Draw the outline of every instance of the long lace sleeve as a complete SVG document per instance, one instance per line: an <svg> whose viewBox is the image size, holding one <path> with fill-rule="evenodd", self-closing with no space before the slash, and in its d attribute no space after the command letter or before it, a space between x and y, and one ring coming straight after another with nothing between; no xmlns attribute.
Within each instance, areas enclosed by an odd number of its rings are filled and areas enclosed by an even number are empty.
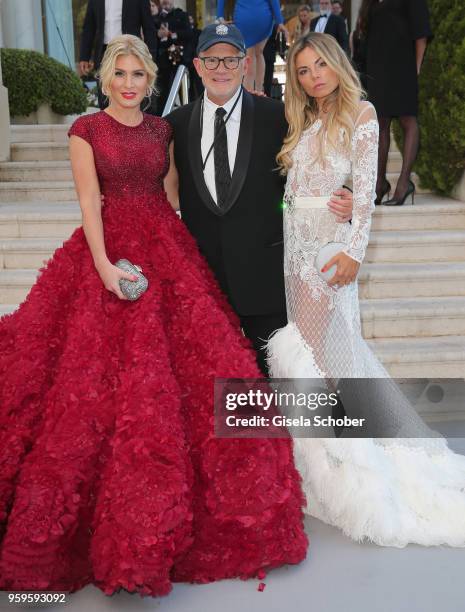
<svg viewBox="0 0 465 612"><path fill-rule="evenodd" d="M368 242L371 223L371 216L374 209L374 205L377 171L378 149L378 139L379 129L375 109L370 103L365 102L356 124L352 141L352 167L353 189L353 215L350 241L345 253L361 264L363 260Z"/></svg>

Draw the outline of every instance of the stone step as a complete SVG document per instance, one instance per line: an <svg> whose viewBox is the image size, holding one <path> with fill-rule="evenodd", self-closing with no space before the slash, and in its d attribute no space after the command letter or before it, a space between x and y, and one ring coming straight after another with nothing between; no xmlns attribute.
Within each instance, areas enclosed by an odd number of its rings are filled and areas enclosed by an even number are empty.
<svg viewBox="0 0 465 612"><path fill-rule="evenodd" d="M465 296L452 296L431 298L423 297L395 298L360 301L363 333L365 338L389 338L426 337L460 335L465 336Z"/></svg>
<svg viewBox="0 0 465 612"><path fill-rule="evenodd" d="M399 338L386 338L368 339L368 343L389 372L391 376L399 378L463 378L465 370L465 336L437 336L439 337ZM0 316L14 311L25 298L36 278L37 272L30 270L0 270Z"/></svg>
<svg viewBox="0 0 465 612"><path fill-rule="evenodd" d="M38 274L37 270L25 269L8 270L0 269L0 304L6 305L19 304L25 299L36 279Z"/></svg>
<svg viewBox="0 0 465 612"><path fill-rule="evenodd" d="M9 314L13 312L17 309L19 305L17 304L0 304L0 318L5 315Z"/></svg>
<svg viewBox="0 0 465 612"><path fill-rule="evenodd" d="M33 202L29 203L10 203L6 204L0 203L0 238L26 238L53 237L65 239L70 235L75 228L81 225L81 215L79 206L76 202L68 203L57 202L49 204L42 202Z"/></svg>
<svg viewBox="0 0 465 612"><path fill-rule="evenodd" d="M425 263L364 263L361 267L359 277L359 295L361 299L403 298L418 297L465 296L465 262L429 262Z"/></svg>
<svg viewBox="0 0 465 612"><path fill-rule="evenodd" d="M5 182L9 182L62 181L72 181L73 179L70 162L68 161L36 161L34 162L6 162L0 163L0 181Z"/></svg>
<svg viewBox="0 0 465 612"><path fill-rule="evenodd" d="M366 262L402 262L407 263L416 262L465 261L465 230L437 230L414 231L402 230L388 232L372 231L366 255Z"/></svg>
<svg viewBox="0 0 465 612"><path fill-rule="evenodd" d="M49 259L54 252L62 243L62 239L46 238L22 238L20 239L0 239L0 269L38 269Z"/></svg>
<svg viewBox="0 0 465 612"><path fill-rule="evenodd" d="M68 143L54 142L22 142L18 143L13 143L11 147L11 157L12 161L58 161L69 160L69 150Z"/></svg>
<svg viewBox="0 0 465 612"><path fill-rule="evenodd" d="M392 376L402 378L463 378L465 370L465 336L441 336L432 338L425 337L404 339L394 338L368 340L369 344Z"/></svg>
<svg viewBox="0 0 465 612"><path fill-rule="evenodd" d="M413 230L465 229L465 202L428 194L416 196L414 206L406 204L398 207L376 206L373 216L372 225L372 231Z"/></svg>
<svg viewBox="0 0 465 612"><path fill-rule="evenodd" d="M76 201L77 197L73 181L47 181L23 182L18 182L0 183L0 202L22 202L43 201L47 202L52 201Z"/></svg>
<svg viewBox="0 0 465 612"><path fill-rule="evenodd" d="M12 125L11 128L10 135L11 143L25 143L52 142L67 143L68 139L67 133L70 127L68 124L55 125Z"/></svg>
<svg viewBox="0 0 465 612"><path fill-rule="evenodd" d="M423 188L420 185L420 181L418 175L412 172L411 179L414 183L416 187L415 198L419 194L427 194L431 193L431 189ZM392 190L391 197L393 197L399 176L399 172L388 172L386 176L391 185ZM411 195L407 199L406 204L411 205Z"/></svg>

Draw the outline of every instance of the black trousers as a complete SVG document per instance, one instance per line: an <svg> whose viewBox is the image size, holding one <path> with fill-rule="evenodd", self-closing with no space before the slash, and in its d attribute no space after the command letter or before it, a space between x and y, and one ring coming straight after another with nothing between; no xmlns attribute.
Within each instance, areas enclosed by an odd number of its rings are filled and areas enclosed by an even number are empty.
<svg viewBox="0 0 465 612"><path fill-rule="evenodd" d="M266 354L263 348L266 341L273 332L287 324L287 316L286 312L275 313L277 314L263 315L240 316L241 324L245 336L251 340L253 347L257 354L257 363L264 376L268 378L268 368L266 362Z"/></svg>

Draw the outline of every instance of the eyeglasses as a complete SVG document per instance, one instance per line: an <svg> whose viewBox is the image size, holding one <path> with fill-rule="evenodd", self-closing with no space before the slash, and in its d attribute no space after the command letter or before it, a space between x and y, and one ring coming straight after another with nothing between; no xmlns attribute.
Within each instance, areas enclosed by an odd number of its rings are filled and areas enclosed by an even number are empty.
<svg viewBox="0 0 465 612"><path fill-rule="evenodd" d="M230 70L237 69L239 65L239 63L245 56L233 56L221 58L217 57L200 57L199 59L203 62L205 67L209 70L213 70L217 69L220 63L223 62L225 68Z"/></svg>

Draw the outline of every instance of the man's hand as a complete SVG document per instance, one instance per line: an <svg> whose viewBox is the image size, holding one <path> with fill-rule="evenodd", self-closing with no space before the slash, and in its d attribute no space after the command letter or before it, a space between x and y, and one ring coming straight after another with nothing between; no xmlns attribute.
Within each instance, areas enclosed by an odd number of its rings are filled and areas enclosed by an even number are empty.
<svg viewBox="0 0 465 612"><path fill-rule="evenodd" d="M328 281L328 285L332 286L336 285L340 287L347 285L355 281L358 271L360 267L360 263L356 261L342 251L328 261L323 267L321 271L325 272L331 268L332 266L336 264L337 268L333 277Z"/></svg>
<svg viewBox="0 0 465 612"><path fill-rule="evenodd" d="M353 207L353 194L348 189L344 188L335 191L332 195L328 203L328 207L331 212L335 214L337 223L346 223L352 219Z"/></svg>
<svg viewBox="0 0 465 612"><path fill-rule="evenodd" d="M159 29L157 33L159 38L161 39L168 38L170 34L169 28L166 25L162 24Z"/></svg>
<svg viewBox="0 0 465 612"><path fill-rule="evenodd" d="M81 76L85 76L89 73L90 69L90 65L89 61L83 61L79 62L79 68L80 74Z"/></svg>

